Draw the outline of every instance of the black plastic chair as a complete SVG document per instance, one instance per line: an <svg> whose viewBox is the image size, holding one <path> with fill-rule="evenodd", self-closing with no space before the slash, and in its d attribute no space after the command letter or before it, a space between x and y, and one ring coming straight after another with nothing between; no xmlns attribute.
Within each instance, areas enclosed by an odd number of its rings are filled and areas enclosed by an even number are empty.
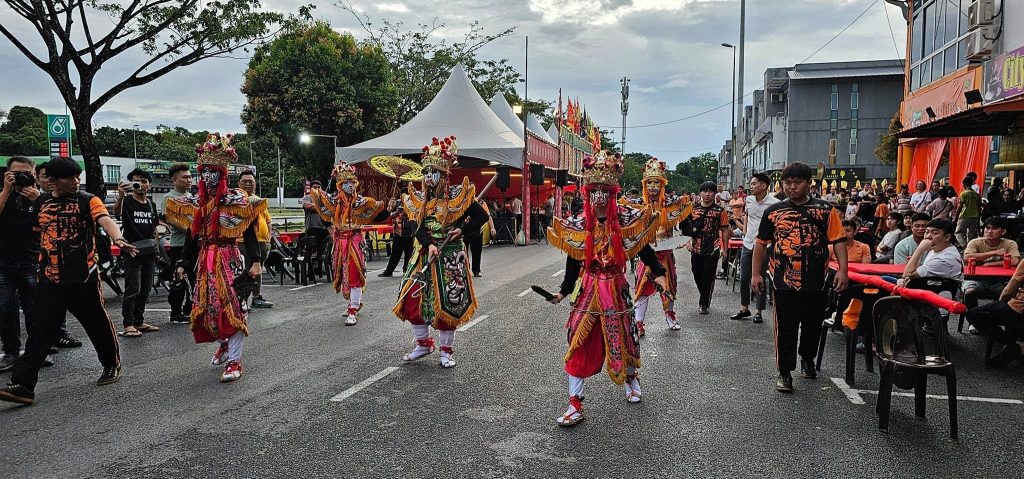
<svg viewBox="0 0 1024 479"><path fill-rule="evenodd" d="M315 252L316 238L311 236L299 239L295 250L295 254L292 259L292 263L295 274L296 282L300 283L304 286L308 285L311 278L316 285L316 278L314 274L314 270L313 257Z"/></svg>
<svg viewBox="0 0 1024 479"><path fill-rule="evenodd" d="M934 277L922 277L910 280L907 284L907 288L926 290L937 294L946 293L950 294L950 299L956 299L961 289L962 280L948 278ZM950 313L947 311L943 316L944 321L948 321ZM963 315L961 315L958 331L962 328L963 320ZM941 325L944 329L948 329L945 322Z"/></svg>
<svg viewBox="0 0 1024 479"><path fill-rule="evenodd" d="M293 264L295 253L293 249L287 246L281 241L279 232L274 228L271 235L271 250L268 255L265 265L271 277L281 285L283 285L285 275L293 280L297 280L295 276L288 270L288 265Z"/></svg>
<svg viewBox="0 0 1024 479"><path fill-rule="evenodd" d="M857 338L864 336L864 351L865 367L868 372L874 372L873 361L874 354L871 347L873 329L871 325L871 313L875 303L889 294L876 287L853 283L842 293L838 294L832 293L829 300L834 302L835 318L829 317L825 319L819 340L818 350L815 367L820 371L829 329L839 330L843 331L845 342L845 382L852 387L855 383L856 357ZM857 330L850 330L842 325L843 314L849 301L840 301L840 296L861 300L863 304L860 315Z"/></svg>
<svg viewBox="0 0 1024 479"><path fill-rule="evenodd" d="M893 385L906 389L915 389L915 413L917 417L925 417L927 386L927 377L930 373L946 377L951 438L957 439L957 400L955 367L946 357L946 336L945 323L936 307L927 304L909 301L899 297L887 297L876 302L873 311L876 353L881 369L878 401L876 405L876 412L879 416L879 430L888 431ZM931 325L937 333L938 339L932 348L928 348L928 343L921 331L924 325Z"/></svg>
<svg viewBox="0 0 1024 479"><path fill-rule="evenodd" d="M323 271L323 276L329 281L333 281L333 250L334 242L332 238L327 238L322 242L318 251L317 250L312 263L317 266L319 270Z"/></svg>

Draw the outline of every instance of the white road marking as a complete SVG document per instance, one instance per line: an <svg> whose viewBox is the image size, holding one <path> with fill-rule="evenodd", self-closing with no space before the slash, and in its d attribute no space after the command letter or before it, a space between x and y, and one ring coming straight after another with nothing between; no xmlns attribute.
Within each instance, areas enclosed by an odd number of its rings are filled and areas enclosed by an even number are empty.
<svg viewBox="0 0 1024 479"><path fill-rule="evenodd" d="M460 332L465 331L469 329L480 322L488 318L490 315L482 315L456 329Z"/></svg>
<svg viewBox="0 0 1024 479"><path fill-rule="evenodd" d="M386 268L381 268L381 269L370 271L369 271L365 274L377 274L385 271Z"/></svg>
<svg viewBox="0 0 1024 479"><path fill-rule="evenodd" d="M860 395L865 394L878 395L879 391L850 388L842 378L831 378L832 382L841 390L853 404L866 404ZM1015 399L962 396L957 395L957 401L964 401L983 402L990 403L1024 405L1024 401ZM926 394L927 399L949 400L947 395L938 395ZM915 397L914 393L895 391L891 394L895 396L910 397Z"/></svg>
<svg viewBox="0 0 1024 479"><path fill-rule="evenodd" d="M527 289L517 295L519 297L523 297L532 292L532 289Z"/></svg>
<svg viewBox="0 0 1024 479"><path fill-rule="evenodd" d="M331 402L340 402L355 394L399 369L398 367L387 367L382 371L351 387L330 399Z"/></svg>
<svg viewBox="0 0 1024 479"><path fill-rule="evenodd" d="M169 309L163 309L159 308L151 309L148 308L144 311L149 312L170 312L173 310Z"/></svg>
<svg viewBox="0 0 1024 479"><path fill-rule="evenodd" d="M289 291L295 291L304 289L319 285L320 284L325 284L323 283L315 283L317 284L312 284L304 286L297 287L289 289Z"/></svg>
<svg viewBox="0 0 1024 479"><path fill-rule="evenodd" d="M555 277L556 277L563 274L565 272L564 268L563 270L560 270L550 276Z"/></svg>

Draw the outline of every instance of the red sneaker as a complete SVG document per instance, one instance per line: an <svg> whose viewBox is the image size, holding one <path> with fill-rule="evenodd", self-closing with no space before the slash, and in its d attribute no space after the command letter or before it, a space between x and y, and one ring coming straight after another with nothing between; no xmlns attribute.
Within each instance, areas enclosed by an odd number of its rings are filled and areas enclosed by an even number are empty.
<svg viewBox="0 0 1024 479"><path fill-rule="evenodd" d="M218 348L215 352L212 358L211 363L212 366L219 366L225 363L227 359L228 345L226 342L220 344Z"/></svg>
<svg viewBox="0 0 1024 479"><path fill-rule="evenodd" d="M240 378L242 374L242 367L239 361L230 361L225 368L223 373L221 377L221 382L231 382L236 380Z"/></svg>

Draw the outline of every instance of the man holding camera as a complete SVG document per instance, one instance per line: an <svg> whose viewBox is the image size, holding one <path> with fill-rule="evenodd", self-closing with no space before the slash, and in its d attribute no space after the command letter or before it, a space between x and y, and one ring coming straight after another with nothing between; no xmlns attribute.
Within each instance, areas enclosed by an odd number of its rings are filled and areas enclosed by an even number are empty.
<svg viewBox="0 0 1024 479"><path fill-rule="evenodd" d="M3 188L0 192L0 341L4 354L0 362L0 371L6 371L12 368L20 353L20 322L19 303L24 310L26 318L26 329L31 329L33 321L32 307L36 283L37 260L39 252L39 238L31 232L37 210L33 202L40 196L40 191L35 187L34 164L28 157L16 156L7 160L7 169L3 178Z"/></svg>
<svg viewBox="0 0 1024 479"><path fill-rule="evenodd" d="M141 337L142 333L159 331L159 327L144 322L145 306L153 286L154 274L158 244L157 217L155 204L147 196L151 183L151 175L146 171L136 168L128 174L128 181L123 181L118 185L117 199L113 207L113 214L120 219L124 239L134 245L138 252L135 256L122 255L125 273L125 288L122 304L122 311L124 330L120 335L124 337Z"/></svg>

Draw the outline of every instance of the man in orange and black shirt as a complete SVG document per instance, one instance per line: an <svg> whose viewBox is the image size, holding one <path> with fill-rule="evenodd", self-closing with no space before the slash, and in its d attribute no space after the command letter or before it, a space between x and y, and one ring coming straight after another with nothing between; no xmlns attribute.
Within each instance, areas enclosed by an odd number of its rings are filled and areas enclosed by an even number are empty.
<svg viewBox="0 0 1024 479"><path fill-rule="evenodd" d="M729 231L729 218L725 208L715 203L715 194L717 186L714 182L709 181L702 184L700 188L700 202L681 226L682 231L693 239L684 246L691 252L691 264L694 278L699 294L699 314L708 314L715 283L715 274L722 250L728 245Z"/></svg>
<svg viewBox="0 0 1024 479"><path fill-rule="evenodd" d="M775 299L774 314L775 326L776 364L779 371L776 389L781 392L793 392L791 371L795 369L797 352L801 358L801 376L809 380L816 377L814 363L826 304L824 292L829 258L829 245L833 246L834 254L839 265L834 282L836 291L845 290L847 283L847 263L846 238L839 213L829 203L809 196L812 169L803 163L791 163L781 173L787 199L770 207L764 212L753 254L753 267L756 272L767 262ZM752 278L752 288L759 293L766 287L763 278L756 276ZM799 335L799 350L796 344Z"/></svg>
<svg viewBox="0 0 1024 479"><path fill-rule="evenodd" d="M125 241L101 200L93 195L78 191L81 169L72 159L61 157L50 161L45 170L55 186L51 196L41 197L37 204L36 230L40 236L39 277L34 308L36 325L29 333L25 352L16 362L12 371L10 385L0 390L0 400L28 405L33 404L35 399L34 389L38 379L38 373L51 346L57 338L61 324L69 311L79 320L92 342L104 370L96 384L105 385L116 382L120 377L119 351L115 330L105 310L99 284L95 242L96 226L102 227L122 250L134 255L137 249Z"/></svg>

